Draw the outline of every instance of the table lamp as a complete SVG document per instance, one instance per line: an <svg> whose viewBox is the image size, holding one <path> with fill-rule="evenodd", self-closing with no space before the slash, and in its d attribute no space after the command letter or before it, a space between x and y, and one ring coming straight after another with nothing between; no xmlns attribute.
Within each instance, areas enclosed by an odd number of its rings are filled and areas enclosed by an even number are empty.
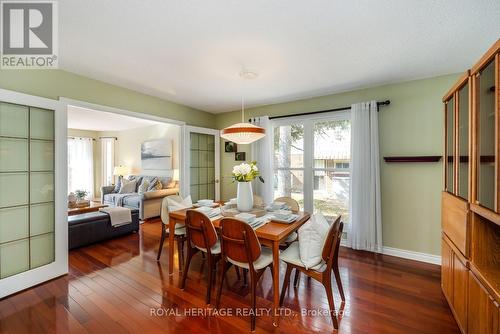
<svg viewBox="0 0 500 334"><path fill-rule="evenodd" d="M130 173L130 169L128 167L121 165L114 167L113 175L116 176L123 176Z"/></svg>

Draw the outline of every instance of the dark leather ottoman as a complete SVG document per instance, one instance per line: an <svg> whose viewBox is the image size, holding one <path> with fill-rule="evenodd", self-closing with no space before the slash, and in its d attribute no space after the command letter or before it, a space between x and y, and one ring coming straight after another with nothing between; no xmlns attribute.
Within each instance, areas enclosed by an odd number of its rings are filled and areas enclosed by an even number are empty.
<svg viewBox="0 0 500 334"><path fill-rule="evenodd" d="M139 210L131 209L132 223L112 228L108 214L100 212L92 212L68 217L68 245L70 250L76 248L130 233L139 231Z"/></svg>

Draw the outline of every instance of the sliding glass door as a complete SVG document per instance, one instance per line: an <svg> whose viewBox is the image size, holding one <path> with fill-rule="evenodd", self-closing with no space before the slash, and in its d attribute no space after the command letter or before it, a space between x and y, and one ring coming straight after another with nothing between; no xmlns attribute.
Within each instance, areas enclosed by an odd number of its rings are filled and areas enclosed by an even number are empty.
<svg viewBox="0 0 500 334"><path fill-rule="evenodd" d="M193 202L203 199L219 200L220 195L219 184L219 132L218 130L187 126L185 130L185 142L186 142L184 154L184 174L181 178L183 196L191 195Z"/></svg>
<svg viewBox="0 0 500 334"><path fill-rule="evenodd" d="M0 89L0 298L63 274L67 272L67 248L66 244L67 226L64 220L65 192L66 175L65 168L65 115L57 110L59 104L55 101Z"/></svg>
<svg viewBox="0 0 500 334"><path fill-rule="evenodd" d="M274 121L274 197L288 196L297 200L303 210L310 212L320 212L330 220L341 214L345 223L349 222L350 154L350 112L337 112L329 114L325 114L315 118L291 118Z"/></svg>

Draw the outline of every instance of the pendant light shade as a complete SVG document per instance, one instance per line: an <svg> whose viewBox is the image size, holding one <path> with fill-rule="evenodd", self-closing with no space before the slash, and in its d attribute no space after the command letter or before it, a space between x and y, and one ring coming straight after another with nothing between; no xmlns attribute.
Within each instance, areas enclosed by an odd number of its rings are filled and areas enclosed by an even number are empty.
<svg viewBox="0 0 500 334"><path fill-rule="evenodd" d="M265 136L265 129L261 127L248 123L237 123L225 128L221 132L221 137L229 141L233 142L237 144L249 144L258 140Z"/></svg>
<svg viewBox="0 0 500 334"><path fill-rule="evenodd" d="M245 122L244 111L244 100L242 96L242 104L241 112L242 114L241 123L237 123L225 128L221 130L221 137L229 141L233 142L237 144L249 144L261 139L261 138L265 137L265 129L261 127ZM243 70L239 75L245 79L254 79L257 75L257 73L246 70Z"/></svg>

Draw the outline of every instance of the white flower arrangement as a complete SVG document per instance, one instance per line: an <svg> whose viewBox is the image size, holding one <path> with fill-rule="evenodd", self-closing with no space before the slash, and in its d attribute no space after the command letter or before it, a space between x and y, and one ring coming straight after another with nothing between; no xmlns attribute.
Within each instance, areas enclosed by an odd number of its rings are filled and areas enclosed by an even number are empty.
<svg viewBox="0 0 500 334"><path fill-rule="evenodd" d="M260 175L260 173L255 161L252 161L250 164L242 163L233 167L232 173L232 177L233 181L240 182L249 182L253 180L258 177L261 182L264 183L264 179Z"/></svg>

